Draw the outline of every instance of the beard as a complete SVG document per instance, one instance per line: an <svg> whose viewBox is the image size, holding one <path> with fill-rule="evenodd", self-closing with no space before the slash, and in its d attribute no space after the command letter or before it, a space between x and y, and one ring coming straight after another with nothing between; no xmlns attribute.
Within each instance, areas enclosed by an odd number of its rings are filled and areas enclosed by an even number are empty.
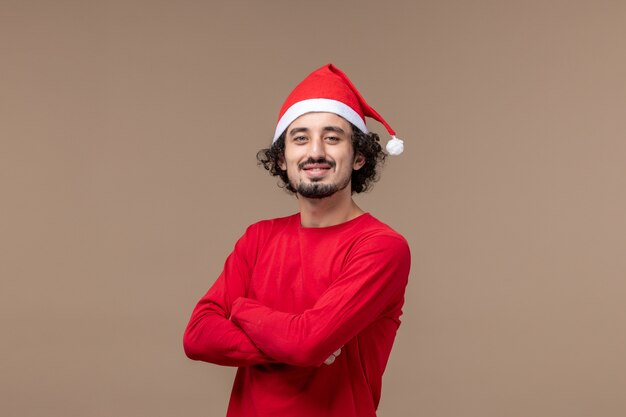
<svg viewBox="0 0 626 417"><path fill-rule="evenodd" d="M305 198L318 199L326 198L331 196L337 192L343 190L351 184L351 175L348 175L346 179L339 183L323 183L317 182L307 183L301 182L296 186L291 182L291 186L296 190L297 194Z"/></svg>
<svg viewBox="0 0 626 417"><path fill-rule="evenodd" d="M335 184L328 184L312 183L308 184L300 183L296 188L298 195L308 198L315 199L320 199L324 198L329 197L341 189Z"/></svg>
<svg viewBox="0 0 626 417"><path fill-rule="evenodd" d="M301 182L296 186L290 178L290 186L297 191L297 195L307 198L314 199L321 199L329 197L339 191L344 189L351 184L351 173L347 178L339 183L321 183L314 180L310 183ZM308 164L319 163L323 163L328 164L331 168L335 168L336 164L334 161L328 161L323 158L316 159L310 158L298 165L298 169L301 170Z"/></svg>

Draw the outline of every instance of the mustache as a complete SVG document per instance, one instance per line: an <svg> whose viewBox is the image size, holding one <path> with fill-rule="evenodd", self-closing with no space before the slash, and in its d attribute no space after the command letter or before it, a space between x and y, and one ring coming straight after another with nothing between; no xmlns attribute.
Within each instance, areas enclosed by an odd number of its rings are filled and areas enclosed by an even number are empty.
<svg viewBox="0 0 626 417"><path fill-rule="evenodd" d="M336 162L327 160L325 158L321 158L315 159L311 157L308 158L308 159L298 164L298 167L301 171L306 165L313 164L326 164L333 168L336 166Z"/></svg>

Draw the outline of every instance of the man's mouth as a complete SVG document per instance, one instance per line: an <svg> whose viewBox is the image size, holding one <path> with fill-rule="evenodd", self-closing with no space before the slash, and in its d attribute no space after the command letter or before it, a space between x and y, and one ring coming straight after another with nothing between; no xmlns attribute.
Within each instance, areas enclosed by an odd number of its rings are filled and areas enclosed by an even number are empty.
<svg viewBox="0 0 626 417"><path fill-rule="evenodd" d="M335 163L334 162L326 160L323 158L317 159L309 158L298 165L298 167L301 170L309 171L318 170L329 170L335 167Z"/></svg>
<svg viewBox="0 0 626 417"><path fill-rule="evenodd" d="M302 169L306 171L323 171L331 169L331 165L326 163L315 163L311 164L306 164Z"/></svg>
<svg viewBox="0 0 626 417"><path fill-rule="evenodd" d="M323 162L317 162L313 163L306 163L301 167L302 171L309 179L313 181L317 181L325 178L332 168L332 164L327 163Z"/></svg>
<svg viewBox="0 0 626 417"><path fill-rule="evenodd" d="M325 178L327 173L328 173L335 167L335 163L324 159L320 159L316 160L312 158L308 158L308 159L302 162L298 165L299 169L304 172L307 177L311 180L316 181Z"/></svg>

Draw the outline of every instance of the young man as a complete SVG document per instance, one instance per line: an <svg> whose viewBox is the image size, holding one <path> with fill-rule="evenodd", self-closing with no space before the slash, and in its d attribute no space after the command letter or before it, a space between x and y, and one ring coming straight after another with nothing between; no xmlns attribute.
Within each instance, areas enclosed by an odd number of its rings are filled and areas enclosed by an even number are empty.
<svg viewBox="0 0 626 417"><path fill-rule="evenodd" d="M331 64L313 72L294 89L281 109L272 147L259 152L258 159L271 174L279 176L288 190L296 194L300 212L288 217L263 221L249 226L226 261L223 272L194 309L184 336L185 353L192 359L238 367L227 415L231 417L353 417L374 417L380 399L382 378L398 327L410 265L409 248L404 238L355 204L351 194L365 191L376 176L376 168L385 157L376 135L367 131L364 116L371 117L383 123L393 136L393 130L364 100L345 74ZM391 155L402 152L402 142L394 136L386 148Z"/></svg>

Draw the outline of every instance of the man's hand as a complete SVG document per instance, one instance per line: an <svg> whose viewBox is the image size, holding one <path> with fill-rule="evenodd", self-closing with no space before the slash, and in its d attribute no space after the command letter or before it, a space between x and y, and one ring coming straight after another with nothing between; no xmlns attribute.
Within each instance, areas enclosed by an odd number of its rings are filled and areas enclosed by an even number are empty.
<svg viewBox="0 0 626 417"><path fill-rule="evenodd" d="M329 365L331 365L341 353L341 348L339 348L339 349L332 353L324 362L324 364Z"/></svg>

